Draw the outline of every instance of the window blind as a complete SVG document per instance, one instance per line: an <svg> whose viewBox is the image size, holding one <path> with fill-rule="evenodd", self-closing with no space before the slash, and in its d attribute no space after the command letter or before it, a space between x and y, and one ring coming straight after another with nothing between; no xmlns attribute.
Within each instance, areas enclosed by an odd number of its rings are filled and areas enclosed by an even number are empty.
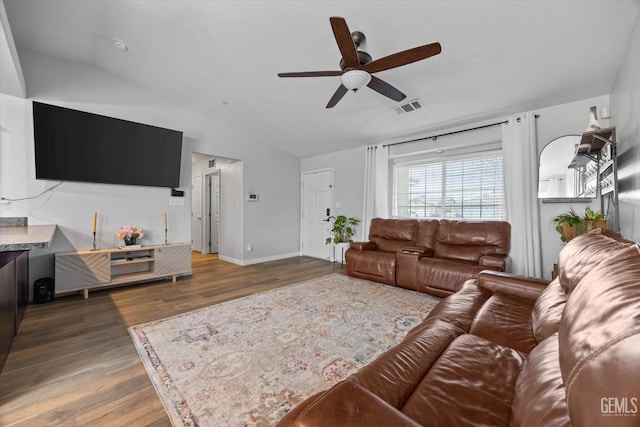
<svg viewBox="0 0 640 427"><path fill-rule="evenodd" d="M398 164L393 166L393 184L392 211L394 216L403 217L501 220L505 218L504 205L503 175L502 157L500 151L478 156L448 160L426 161L406 165Z"/></svg>

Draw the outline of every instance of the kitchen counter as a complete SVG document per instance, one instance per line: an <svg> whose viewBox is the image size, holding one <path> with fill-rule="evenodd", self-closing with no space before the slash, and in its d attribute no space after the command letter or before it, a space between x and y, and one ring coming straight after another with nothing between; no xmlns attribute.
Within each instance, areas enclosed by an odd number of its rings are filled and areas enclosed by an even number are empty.
<svg viewBox="0 0 640 427"><path fill-rule="evenodd" d="M0 252L9 251L28 250L32 249L49 247L54 237L56 229L56 225L28 225L26 226L4 226L0 227Z"/></svg>

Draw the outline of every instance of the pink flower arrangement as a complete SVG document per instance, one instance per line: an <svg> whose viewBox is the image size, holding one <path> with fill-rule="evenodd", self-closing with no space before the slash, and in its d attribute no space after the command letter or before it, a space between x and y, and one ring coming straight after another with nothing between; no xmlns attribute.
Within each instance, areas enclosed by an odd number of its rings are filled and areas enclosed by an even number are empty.
<svg viewBox="0 0 640 427"><path fill-rule="evenodd" d="M138 227L134 226L121 227L116 233L116 236L120 239L142 238L144 234L142 229Z"/></svg>

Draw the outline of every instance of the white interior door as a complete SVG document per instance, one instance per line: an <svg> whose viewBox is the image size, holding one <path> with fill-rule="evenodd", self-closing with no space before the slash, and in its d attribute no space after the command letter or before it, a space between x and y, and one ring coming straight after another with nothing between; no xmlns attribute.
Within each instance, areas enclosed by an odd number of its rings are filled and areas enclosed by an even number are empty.
<svg viewBox="0 0 640 427"><path fill-rule="evenodd" d="M210 225L209 226L209 249L210 253L219 253L219 239L220 217L220 177L219 172L211 175L208 175L209 201L210 201L209 210Z"/></svg>
<svg viewBox="0 0 640 427"><path fill-rule="evenodd" d="M202 190L202 174L192 176L192 205L191 226L192 250L195 251L202 252L202 211L203 207Z"/></svg>
<svg viewBox="0 0 640 427"><path fill-rule="evenodd" d="M313 257L330 260L331 256L331 245L325 245L326 238L329 237L329 223L326 219L331 215L333 171L331 169L309 172L304 172L302 178L302 190L301 251L303 255Z"/></svg>

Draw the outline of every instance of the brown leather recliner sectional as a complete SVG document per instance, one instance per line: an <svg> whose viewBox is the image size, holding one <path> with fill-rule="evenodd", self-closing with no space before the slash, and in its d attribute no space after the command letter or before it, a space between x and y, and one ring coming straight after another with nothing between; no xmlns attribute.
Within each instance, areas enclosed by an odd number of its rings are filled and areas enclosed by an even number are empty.
<svg viewBox="0 0 640 427"><path fill-rule="evenodd" d="M497 272L482 272L477 279L468 280L457 293L442 300L422 323L412 330L403 341L342 382L305 400L284 417L278 426L456 426L460 425L523 426L637 426L640 421L640 260L640 246L607 231L595 230L570 241L559 254L559 277L550 283Z"/></svg>
<svg viewBox="0 0 640 427"><path fill-rule="evenodd" d="M390 219L374 218L371 223L368 242L353 242L345 254L346 270L348 275L441 296L447 296L455 293L466 280L475 277L483 270L506 271L510 244L510 224L502 221L466 221L444 220Z"/></svg>

